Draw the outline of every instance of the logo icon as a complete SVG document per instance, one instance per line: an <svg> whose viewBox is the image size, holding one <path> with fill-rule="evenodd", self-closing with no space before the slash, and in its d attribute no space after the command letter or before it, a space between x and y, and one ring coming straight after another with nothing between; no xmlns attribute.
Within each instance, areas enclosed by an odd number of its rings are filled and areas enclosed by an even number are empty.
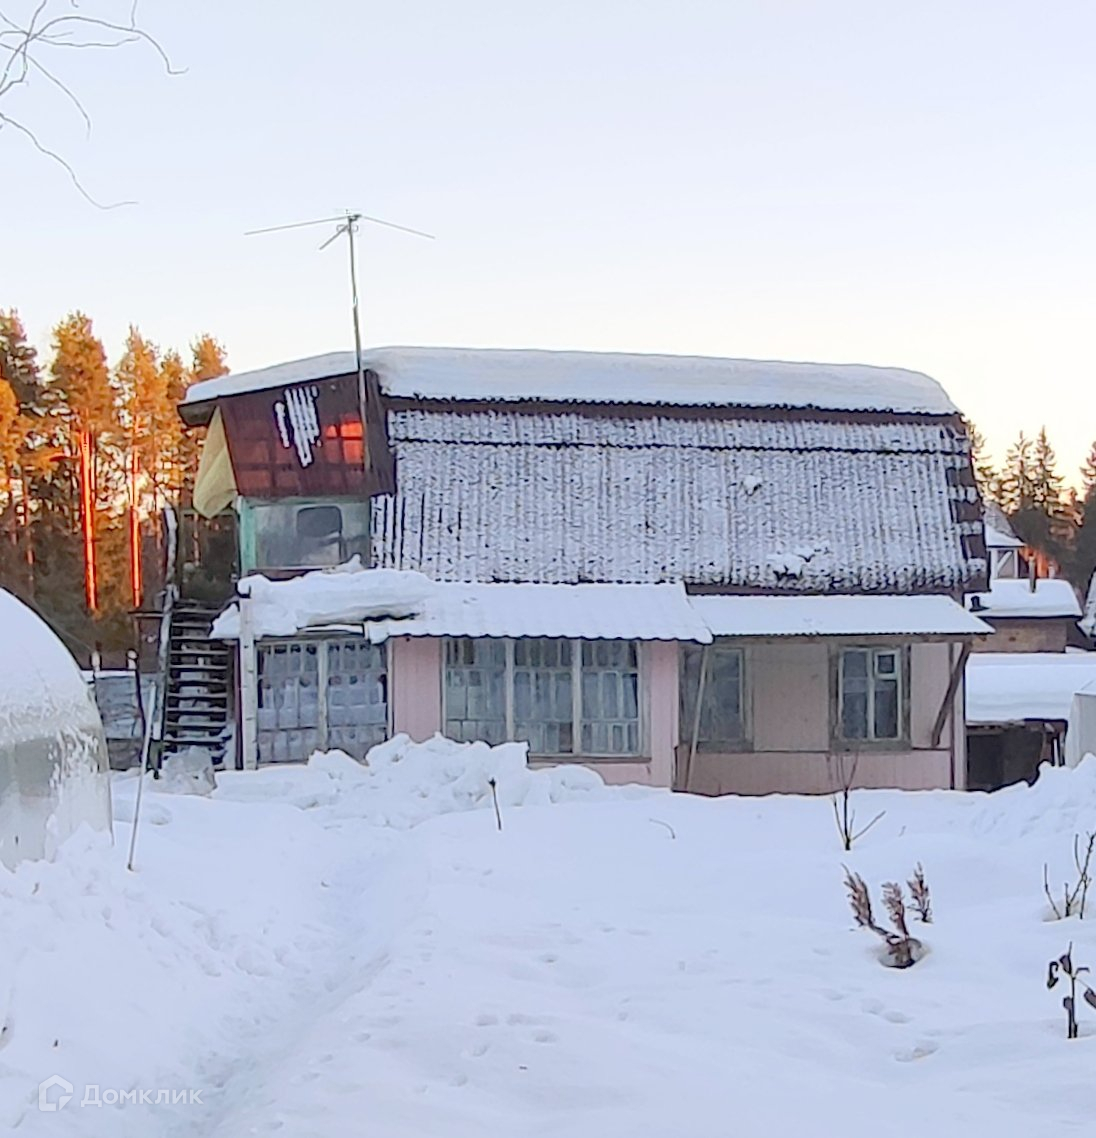
<svg viewBox="0 0 1096 1138"><path fill-rule="evenodd" d="M59 1075L54 1075L39 1084L38 1097L38 1106L40 1111L47 1112L55 1112L63 1109L72 1097L73 1085ZM60 1089L60 1093L54 1102L49 1093L56 1088Z"/></svg>

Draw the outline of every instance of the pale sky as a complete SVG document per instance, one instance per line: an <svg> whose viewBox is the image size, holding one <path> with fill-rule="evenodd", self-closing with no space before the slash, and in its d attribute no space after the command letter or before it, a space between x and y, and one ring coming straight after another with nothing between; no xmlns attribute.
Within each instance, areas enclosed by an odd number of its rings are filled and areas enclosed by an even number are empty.
<svg viewBox="0 0 1096 1138"><path fill-rule="evenodd" d="M365 343L605 349L898 365L932 374L1002 451L1019 429L1046 426L1070 477L1096 433L1090 334L1096 277L1095 4L1069 1L929 0L906 6L870 0L311 0L142 0L142 19L186 74L168 77L151 51L66 53L57 65L95 120L91 139L57 92L40 82L3 103L67 156L96 197L139 204L101 213L11 130L0 130L0 306L17 306L38 342L68 309L84 308L115 355L130 321L158 343L182 346L203 330L225 342L234 371L352 345L342 247L317 252L325 229L244 238L244 230L358 209L437 234L433 243L374 227L363 235ZM85 0L81 8L128 12L129 1ZM26 9L28 0L0 0L0 12Z"/></svg>

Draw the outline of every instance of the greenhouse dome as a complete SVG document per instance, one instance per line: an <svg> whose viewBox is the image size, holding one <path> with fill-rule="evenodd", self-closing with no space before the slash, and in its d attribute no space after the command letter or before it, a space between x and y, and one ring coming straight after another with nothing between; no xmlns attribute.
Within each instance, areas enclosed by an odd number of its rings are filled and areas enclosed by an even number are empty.
<svg viewBox="0 0 1096 1138"><path fill-rule="evenodd" d="M8 592L0 588L0 627L4 632L0 661L0 862L10 868L22 860L52 856L59 844L84 823L95 829L109 829L111 819L106 746L100 716L74 659L46 622Z"/></svg>

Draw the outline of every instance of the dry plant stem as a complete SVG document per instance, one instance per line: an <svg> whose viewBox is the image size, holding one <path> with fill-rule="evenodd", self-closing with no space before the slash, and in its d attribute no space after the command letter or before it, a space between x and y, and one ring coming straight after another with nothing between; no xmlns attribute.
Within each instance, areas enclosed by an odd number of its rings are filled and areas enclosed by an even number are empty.
<svg viewBox="0 0 1096 1138"><path fill-rule="evenodd" d="M501 832L503 827L500 809L497 794L497 785L496 781L493 777L489 779L489 784L491 791L498 830Z"/></svg>
<svg viewBox="0 0 1096 1138"><path fill-rule="evenodd" d="M1064 955L1048 964L1047 989L1054 988L1063 974L1070 981L1070 993L1062 999L1062 1004L1067 1016L1067 1039L1077 1039L1079 1034L1079 1027L1076 1015L1076 997L1078 984L1082 990L1082 998L1091 1007L1096 1008L1096 993L1086 981L1082 979L1082 975L1091 972L1087 966L1074 966L1072 959L1072 941Z"/></svg>
<svg viewBox="0 0 1096 1138"><path fill-rule="evenodd" d="M674 829L671 825L660 819L654 818L653 817L648 820L654 824L664 827L669 832L671 839L676 839L676 833Z"/></svg>
<svg viewBox="0 0 1096 1138"><path fill-rule="evenodd" d="M853 757L851 763L846 762L846 757L831 756L829 762L833 780L838 785L830 797L837 827L843 848L847 852L851 851L854 843L861 838L885 815L885 811L880 812L860 830L855 829L855 812L851 806L851 791L855 782L858 765L858 756Z"/></svg>
<svg viewBox="0 0 1096 1138"><path fill-rule="evenodd" d="M1054 898L1049 883L1049 867L1044 863L1044 890L1055 918L1059 920L1076 915L1083 919L1087 902L1087 894L1091 881L1090 867L1096 842L1096 832L1088 833L1084 856L1081 856L1080 834L1074 836L1073 851L1075 866L1078 874L1076 884L1071 888L1067 882L1063 886L1063 899L1061 909Z"/></svg>
<svg viewBox="0 0 1096 1138"><path fill-rule="evenodd" d="M922 865L919 862L912 876L907 883L912 901L911 908L916 911L921 922L927 924L932 922L931 898L929 888L926 882Z"/></svg>

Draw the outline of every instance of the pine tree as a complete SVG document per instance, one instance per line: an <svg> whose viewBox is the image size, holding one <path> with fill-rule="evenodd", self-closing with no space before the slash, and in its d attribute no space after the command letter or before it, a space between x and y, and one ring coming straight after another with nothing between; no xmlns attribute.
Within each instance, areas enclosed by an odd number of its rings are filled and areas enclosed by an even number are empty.
<svg viewBox="0 0 1096 1138"><path fill-rule="evenodd" d="M1033 442L1022 435L1010 450L1002 483L1002 495L1015 530L1026 544L1067 569L1071 560L1075 535L1075 525L1064 498L1064 481L1058 471L1056 455L1049 441L1044 427Z"/></svg>
<svg viewBox="0 0 1096 1138"><path fill-rule="evenodd" d="M979 491L984 500L997 502L999 495L999 475L989 455L985 437L971 421L964 420L970 442L973 467Z"/></svg>
<svg viewBox="0 0 1096 1138"><path fill-rule="evenodd" d="M1094 442L1081 468L1082 493L1078 507L1078 525L1070 569L1070 580L1085 595L1096 570L1096 444Z"/></svg>
<svg viewBox="0 0 1096 1138"><path fill-rule="evenodd" d="M223 346L209 334L203 334L191 344L192 356L191 366L181 385L174 389L176 406L180 402L191 384L227 374L229 370ZM178 464L180 472L180 500L186 504L191 502L205 428L189 428L182 425L180 419L180 428L178 436Z"/></svg>
<svg viewBox="0 0 1096 1138"><path fill-rule="evenodd" d="M0 378L10 385L18 401L21 410L27 410L35 406L40 395L40 380L36 350L28 343L24 327L16 310L0 311Z"/></svg>
<svg viewBox="0 0 1096 1138"><path fill-rule="evenodd" d="M1004 466L999 477L999 504L1010 517L1014 517L1031 508L1034 502L1034 492L1032 442L1022 431L1017 440L1009 449L1006 455Z"/></svg>
<svg viewBox="0 0 1096 1138"><path fill-rule="evenodd" d="M126 605L126 573L119 577L98 573L97 555L102 535L108 527L112 511L116 511L124 486L124 440L116 390L111 381L105 352L87 316L77 311L61 321L54 330L51 378L47 392L50 415L57 426L62 458L58 465L63 467L73 495L68 507L75 532L81 527L89 531L81 546L89 608L108 613Z"/></svg>

